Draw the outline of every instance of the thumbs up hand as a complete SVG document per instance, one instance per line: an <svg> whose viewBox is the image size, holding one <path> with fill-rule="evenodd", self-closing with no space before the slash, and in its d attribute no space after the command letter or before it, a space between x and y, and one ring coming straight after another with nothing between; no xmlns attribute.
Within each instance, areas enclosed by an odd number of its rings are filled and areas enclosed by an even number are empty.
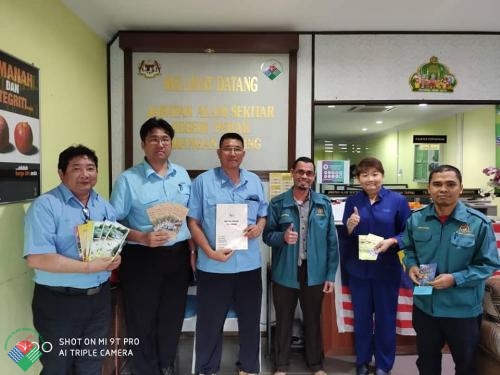
<svg viewBox="0 0 500 375"><path fill-rule="evenodd" d="M290 224L290 225L284 233L284 239L287 244L292 245L296 243L298 239L298 233L293 230L293 223Z"/></svg>
<svg viewBox="0 0 500 375"><path fill-rule="evenodd" d="M359 212L356 206L355 206L353 212L347 221L347 225L348 233L351 234L352 232L360 222L360 217Z"/></svg>

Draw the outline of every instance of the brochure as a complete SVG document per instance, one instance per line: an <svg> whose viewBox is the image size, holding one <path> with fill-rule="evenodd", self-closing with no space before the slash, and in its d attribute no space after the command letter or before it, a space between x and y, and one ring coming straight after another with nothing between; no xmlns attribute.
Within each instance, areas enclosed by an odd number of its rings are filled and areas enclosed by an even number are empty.
<svg viewBox="0 0 500 375"><path fill-rule="evenodd" d="M154 231L162 230L166 230L175 234L179 232L180 228L185 220L188 212L188 208L182 205L174 203L163 203L156 205L149 208L147 210L148 215L153 226Z"/></svg>
<svg viewBox="0 0 500 375"><path fill-rule="evenodd" d="M431 263L427 264L423 264L419 265L420 271L423 276L419 281L420 281L420 285L427 285L432 281L435 279L436 271L437 267L437 263Z"/></svg>
<svg viewBox="0 0 500 375"><path fill-rule="evenodd" d="M88 221L87 223L79 225L77 229L77 239L80 256L83 261L91 261L97 258L113 258L120 253L126 238L129 232L129 229L117 222L107 221Z"/></svg>
<svg viewBox="0 0 500 375"><path fill-rule="evenodd" d="M371 234L365 235L358 235L359 259L362 260L367 260L374 261L378 258L378 253L375 248L376 245L381 242L385 238L369 233Z"/></svg>
<svg viewBox="0 0 500 375"><path fill-rule="evenodd" d="M413 293L415 295L431 295L433 290L432 286L428 284L435 279L437 264L435 263L430 263L428 264L421 264L419 267L420 271L423 276L419 281L421 285L415 285Z"/></svg>
<svg viewBox="0 0 500 375"><path fill-rule="evenodd" d="M239 250L248 250L248 239L245 235L245 230L248 225L248 218L247 213L248 209L247 204L217 204L216 209L216 250L224 249Z"/></svg>

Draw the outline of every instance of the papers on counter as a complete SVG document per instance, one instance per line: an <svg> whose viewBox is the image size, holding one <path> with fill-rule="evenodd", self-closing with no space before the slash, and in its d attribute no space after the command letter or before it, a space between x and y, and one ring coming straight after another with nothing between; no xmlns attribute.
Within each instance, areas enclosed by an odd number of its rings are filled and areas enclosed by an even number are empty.
<svg viewBox="0 0 500 375"><path fill-rule="evenodd" d="M245 230L248 225L248 218L247 213L248 209L247 204L217 204L216 209L216 250L226 249L237 250L248 250L248 239L245 235Z"/></svg>

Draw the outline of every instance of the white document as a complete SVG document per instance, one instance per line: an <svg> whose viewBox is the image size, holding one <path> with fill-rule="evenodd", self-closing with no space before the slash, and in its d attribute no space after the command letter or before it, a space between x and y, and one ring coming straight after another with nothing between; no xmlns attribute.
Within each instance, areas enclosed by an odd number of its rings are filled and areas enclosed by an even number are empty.
<svg viewBox="0 0 500 375"><path fill-rule="evenodd" d="M359 260L370 260L374 261L377 259L378 253L375 249L375 246L385 238L372 234L366 235L359 235Z"/></svg>
<svg viewBox="0 0 500 375"><path fill-rule="evenodd" d="M226 249L237 250L248 250L248 239L245 235L245 230L248 225L247 213L248 209L247 204L217 204L216 211L216 250Z"/></svg>

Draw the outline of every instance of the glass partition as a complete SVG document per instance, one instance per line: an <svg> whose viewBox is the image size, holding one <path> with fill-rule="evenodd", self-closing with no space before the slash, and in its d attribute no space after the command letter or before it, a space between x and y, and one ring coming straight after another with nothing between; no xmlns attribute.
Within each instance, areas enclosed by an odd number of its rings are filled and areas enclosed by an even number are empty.
<svg viewBox="0 0 500 375"><path fill-rule="evenodd" d="M314 160L348 160L351 168L351 182L355 183L353 173L355 164L365 156L375 156L382 161L385 171L385 184L402 184L412 188L425 188L429 170L437 164L453 164L463 171L464 188L479 188L486 192L489 188L487 176L482 173L483 169L489 166L495 166L495 105L394 105L316 105L314 109ZM430 139L429 143L422 143L426 139Z"/></svg>

